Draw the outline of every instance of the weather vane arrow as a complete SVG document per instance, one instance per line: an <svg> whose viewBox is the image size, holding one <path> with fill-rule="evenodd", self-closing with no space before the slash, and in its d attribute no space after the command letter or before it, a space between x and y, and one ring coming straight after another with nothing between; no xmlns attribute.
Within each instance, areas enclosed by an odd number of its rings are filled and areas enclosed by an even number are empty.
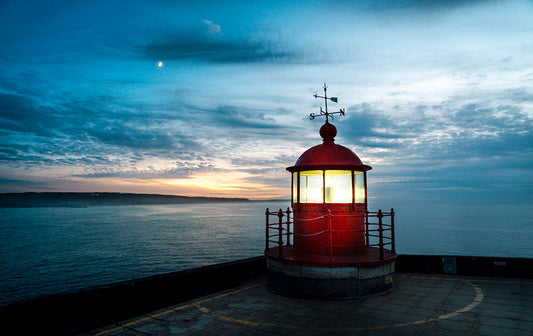
<svg viewBox="0 0 533 336"><path fill-rule="evenodd" d="M327 86L325 82L323 87L324 91L324 96L320 96L316 94L312 95L316 98L324 98L325 102L325 112L320 106L320 114L311 113L310 116L311 121L317 117L324 116L326 117L326 123L328 123L330 117L333 121L334 119L333 115L336 114L344 115L345 113L345 109L343 108L336 112L328 112L327 101L330 100L336 103L338 103L338 98L336 97L327 97Z"/></svg>

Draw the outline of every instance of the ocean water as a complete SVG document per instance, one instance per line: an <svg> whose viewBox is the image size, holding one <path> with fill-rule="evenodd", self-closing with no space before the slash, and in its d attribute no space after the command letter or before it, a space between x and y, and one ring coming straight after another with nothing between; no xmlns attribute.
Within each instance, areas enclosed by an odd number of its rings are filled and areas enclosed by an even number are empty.
<svg viewBox="0 0 533 336"><path fill-rule="evenodd" d="M288 202L238 202L232 203L120 206L107 206L80 208L0 208L0 305L53 293L58 293L120 281L262 255L264 248L265 209L287 209ZM397 253L517 257L533 258L533 208L526 206L507 206L503 209L491 206L463 207L455 205L452 212L446 205L426 207L414 204L395 204Z"/></svg>

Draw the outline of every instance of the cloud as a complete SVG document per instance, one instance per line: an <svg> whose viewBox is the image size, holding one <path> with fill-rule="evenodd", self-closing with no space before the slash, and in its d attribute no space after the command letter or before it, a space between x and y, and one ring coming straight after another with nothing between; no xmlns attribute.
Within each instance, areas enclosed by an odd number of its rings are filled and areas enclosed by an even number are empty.
<svg viewBox="0 0 533 336"><path fill-rule="evenodd" d="M222 35L221 30L221 26L219 25L217 25L212 22L208 20L203 20L203 22L204 26L202 27L205 32L206 35L216 36L220 36Z"/></svg>
<svg viewBox="0 0 533 336"><path fill-rule="evenodd" d="M206 117L212 119L213 124L221 126L219 127L257 129L268 129L279 128L274 119L270 117L268 117L265 111L255 110L250 109L237 106L232 106L227 105L223 106L220 106L216 108L208 110Z"/></svg>
<svg viewBox="0 0 533 336"><path fill-rule="evenodd" d="M417 10L426 12L431 11L437 11L441 12L444 10L450 10L468 6L472 6L496 2L496 0L422 0L424 1L416 0L402 1L388 0L383 1L376 1L358 2L356 6L366 9L377 11L413 10Z"/></svg>
<svg viewBox="0 0 533 336"><path fill-rule="evenodd" d="M506 96L510 97L513 102L518 103L528 103L533 102L533 92L528 88L518 88L514 89L508 90L504 92L504 96Z"/></svg>
<svg viewBox="0 0 533 336"><path fill-rule="evenodd" d="M533 119L522 106L510 104L499 104L486 99L466 103L460 96L433 106L415 105L398 114L384 112L372 105L360 106L349 123L354 130L344 141L355 144L364 162L374 167L371 180L380 198L386 199L399 192L406 197L423 201L439 199L469 202L478 201L524 202L531 199L533 171ZM380 181L386 181L389 195L380 193ZM370 146L366 141L375 143ZM357 125L358 118L362 122Z"/></svg>
<svg viewBox="0 0 533 336"><path fill-rule="evenodd" d="M444 154L450 158L461 159L474 157L483 158L498 156L511 156L520 151L533 151L533 143L532 138L533 120L521 106L509 104L498 105L488 101L480 101L462 104L458 101L445 101L440 104L429 107L424 105L419 105L412 107L410 112L397 115L386 113L366 103L353 107L354 111L347 120L349 139L352 143L370 145L365 143L365 139L373 139L377 142L373 147L382 147L380 141L388 144L382 148L394 148L399 147L404 154L434 157L440 157Z"/></svg>
<svg viewBox="0 0 533 336"><path fill-rule="evenodd" d="M44 191L57 191L57 181L49 182L51 181L37 181L30 179L16 179L4 178L0 176L0 186L2 186L2 192L21 192L37 190Z"/></svg>
<svg viewBox="0 0 533 336"><path fill-rule="evenodd" d="M0 93L0 129L6 131L6 130L20 132L30 132L43 135L49 134L48 130L53 124L57 123L57 119L49 107L45 106L39 105L37 101L29 97L8 93Z"/></svg>
<svg viewBox="0 0 533 336"><path fill-rule="evenodd" d="M189 163L187 160L174 162L174 167L170 168L159 169L155 167L147 167L147 169L142 169L135 167L115 169L111 168L105 168L91 169L90 167L88 172L80 174L74 174L73 177L96 178L125 178L148 179L162 179L187 178L197 173L210 172L224 172L225 170L214 166L210 164L195 164L193 159Z"/></svg>
<svg viewBox="0 0 533 336"><path fill-rule="evenodd" d="M51 164L70 165L95 164L116 164L118 157L125 162L140 161L148 157L164 157L168 158L187 157L189 153L200 151L201 145L188 135L173 127L176 121L166 114L150 110L143 104L123 100L117 97L100 95L92 96L88 95L82 98L66 94L54 100L54 92L50 91L47 95L27 93L0 93L0 161L31 165Z"/></svg>
<svg viewBox="0 0 533 336"><path fill-rule="evenodd" d="M73 94L56 95L54 91L23 91L16 93L0 93L0 163L8 167L26 169L52 167L66 171L72 178L131 178L148 179L186 177L194 173L213 172L215 161L219 164L225 160L229 163L237 156L246 157L245 151L260 145L257 140L271 138L274 144L286 129L275 121L276 114L284 114L283 110L254 109L233 105L225 105L209 108L189 105L179 102L150 104L102 94L77 96ZM4 89L20 88L15 81ZM246 159L239 165L246 166ZM216 26L210 29L216 34ZM255 164L251 158L249 164Z"/></svg>
<svg viewBox="0 0 533 336"><path fill-rule="evenodd" d="M270 41L255 39L257 38L229 37L222 33L221 27L208 20L204 20L200 27L173 33L167 33L165 37L159 37L148 43L144 47L145 57L154 60L187 60L208 62L215 63L248 63L280 60L292 57L290 53L283 51L280 45L277 45Z"/></svg>
<svg viewBox="0 0 533 336"><path fill-rule="evenodd" d="M518 105L494 105L489 102L479 101L454 107L452 102L443 102L439 108L442 113L425 127L426 134L439 134L437 142L434 137L428 136L435 142L428 142L427 145L439 149L443 153L460 158L478 158L507 157L512 160L513 156L520 152L525 153L533 151L533 145L531 129L533 129L533 119Z"/></svg>
<svg viewBox="0 0 533 336"><path fill-rule="evenodd" d="M396 129L394 121L382 111L378 108L369 103L363 103L349 107L346 118L337 125L339 129L339 133L343 138L348 138L350 142L359 145L370 147L390 148L399 146L399 143L395 140L401 138L401 136Z"/></svg>
<svg viewBox="0 0 533 336"><path fill-rule="evenodd" d="M173 151L185 148L192 149L199 147L192 141L184 136L180 137L180 133L154 127L147 127L141 123L125 123L114 120L109 120L104 122L99 122L95 125L80 129L86 137L98 143L108 145L117 148L126 148L136 151L148 151L145 155L156 155L160 150Z"/></svg>

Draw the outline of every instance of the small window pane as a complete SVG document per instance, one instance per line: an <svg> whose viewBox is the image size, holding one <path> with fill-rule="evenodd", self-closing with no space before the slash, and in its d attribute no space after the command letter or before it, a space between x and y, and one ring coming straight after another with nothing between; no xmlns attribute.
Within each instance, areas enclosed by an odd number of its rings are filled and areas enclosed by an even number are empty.
<svg viewBox="0 0 533 336"><path fill-rule="evenodd" d="M355 202L358 203L365 203L365 195L364 180L364 176L363 172L354 171L355 177L355 187L356 185L355 194Z"/></svg>
<svg viewBox="0 0 533 336"><path fill-rule="evenodd" d="M297 190L298 186L297 185L298 173L296 172L295 171L292 175L292 180L293 184L292 189L293 192L292 197L292 201L293 203L297 203L298 202L297 197Z"/></svg>

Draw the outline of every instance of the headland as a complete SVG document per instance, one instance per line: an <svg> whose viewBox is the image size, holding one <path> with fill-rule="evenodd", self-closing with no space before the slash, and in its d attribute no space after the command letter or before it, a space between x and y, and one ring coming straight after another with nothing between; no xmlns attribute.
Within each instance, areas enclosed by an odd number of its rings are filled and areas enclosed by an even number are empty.
<svg viewBox="0 0 533 336"><path fill-rule="evenodd" d="M251 200L244 198L202 197L195 197L175 195L149 194L126 193L110 192L26 192L24 193L0 193L0 208L50 207L77 207L100 206L131 205L177 204L205 203L222 202L248 202Z"/></svg>

